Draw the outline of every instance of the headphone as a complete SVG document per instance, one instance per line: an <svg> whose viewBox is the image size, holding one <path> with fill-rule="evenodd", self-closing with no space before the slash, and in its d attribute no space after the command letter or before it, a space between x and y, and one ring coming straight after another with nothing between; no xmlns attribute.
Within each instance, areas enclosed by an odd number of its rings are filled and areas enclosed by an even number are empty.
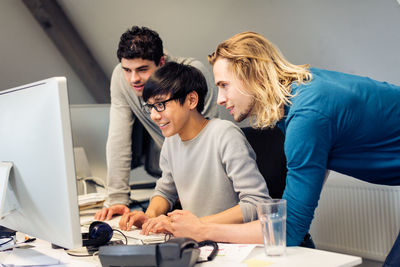
<svg viewBox="0 0 400 267"><path fill-rule="evenodd" d="M82 236L83 246L94 246L96 247L104 245L108 243L111 239L113 235L113 230L110 225L104 222L100 221L95 221L90 224L88 233L83 233Z"/></svg>

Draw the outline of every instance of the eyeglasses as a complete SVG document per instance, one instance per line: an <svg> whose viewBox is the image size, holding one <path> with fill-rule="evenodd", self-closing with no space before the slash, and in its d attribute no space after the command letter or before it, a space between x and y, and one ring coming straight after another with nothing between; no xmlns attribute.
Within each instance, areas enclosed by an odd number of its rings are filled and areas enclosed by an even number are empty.
<svg viewBox="0 0 400 267"><path fill-rule="evenodd" d="M142 109L143 107L144 112L148 113L149 114L151 113L151 109L154 108L157 112L161 112L165 110L165 104L169 101L178 99L180 97L173 97L164 101L158 102L157 102L153 104L149 104L147 103L143 104Z"/></svg>

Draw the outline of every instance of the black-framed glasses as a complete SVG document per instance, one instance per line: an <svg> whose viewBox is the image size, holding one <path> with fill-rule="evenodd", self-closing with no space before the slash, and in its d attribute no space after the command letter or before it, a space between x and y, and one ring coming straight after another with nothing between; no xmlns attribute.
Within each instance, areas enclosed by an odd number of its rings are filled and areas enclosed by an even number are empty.
<svg viewBox="0 0 400 267"><path fill-rule="evenodd" d="M151 113L151 109L154 108L157 112L161 112L165 110L165 104L169 101L178 99L180 97L172 97L168 99L163 101L157 102L153 104L144 103L142 107L145 112L149 114Z"/></svg>

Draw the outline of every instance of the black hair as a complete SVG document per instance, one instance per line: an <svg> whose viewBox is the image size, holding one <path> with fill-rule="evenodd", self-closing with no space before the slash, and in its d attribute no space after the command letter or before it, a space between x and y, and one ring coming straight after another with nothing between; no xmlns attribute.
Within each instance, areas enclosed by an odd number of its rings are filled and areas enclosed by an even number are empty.
<svg viewBox="0 0 400 267"><path fill-rule="evenodd" d="M133 26L133 27L122 34L120 40L118 47L117 56L120 62L122 58L131 59L140 58L148 60L154 61L157 67L159 65L161 57L163 56L163 46L162 41L157 32L154 31L146 27Z"/></svg>
<svg viewBox="0 0 400 267"><path fill-rule="evenodd" d="M170 94L170 98L179 99L180 104L183 105L188 94L194 91L198 94L198 103L196 109L200 114L203 110L205 97L207 93L207 83L203 74L196 68L189 65L172 62L167 62L165 65L155 71L145 84L142 97L145 102L147 102L149 98L160 95L166 95Z"/></svg>

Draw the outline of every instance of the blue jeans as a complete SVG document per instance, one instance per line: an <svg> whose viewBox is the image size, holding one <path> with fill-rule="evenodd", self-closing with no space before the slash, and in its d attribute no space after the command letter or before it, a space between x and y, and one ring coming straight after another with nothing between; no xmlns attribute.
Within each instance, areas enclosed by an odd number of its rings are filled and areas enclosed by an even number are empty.
<svg viewBox="0 0 400 267"><path fill-rule="evenodd" d="M302 247L310 248L315 249L315 245L312 239L310 234L308 233L307 233L303 241L300 245Z"/></svg>
<svg viewBox="0 0 400 267"><path fill-rule="evenodd" d="M383 267L399 267L400 265L400 231L399 234L393 246L384 263Z"/></svg>

